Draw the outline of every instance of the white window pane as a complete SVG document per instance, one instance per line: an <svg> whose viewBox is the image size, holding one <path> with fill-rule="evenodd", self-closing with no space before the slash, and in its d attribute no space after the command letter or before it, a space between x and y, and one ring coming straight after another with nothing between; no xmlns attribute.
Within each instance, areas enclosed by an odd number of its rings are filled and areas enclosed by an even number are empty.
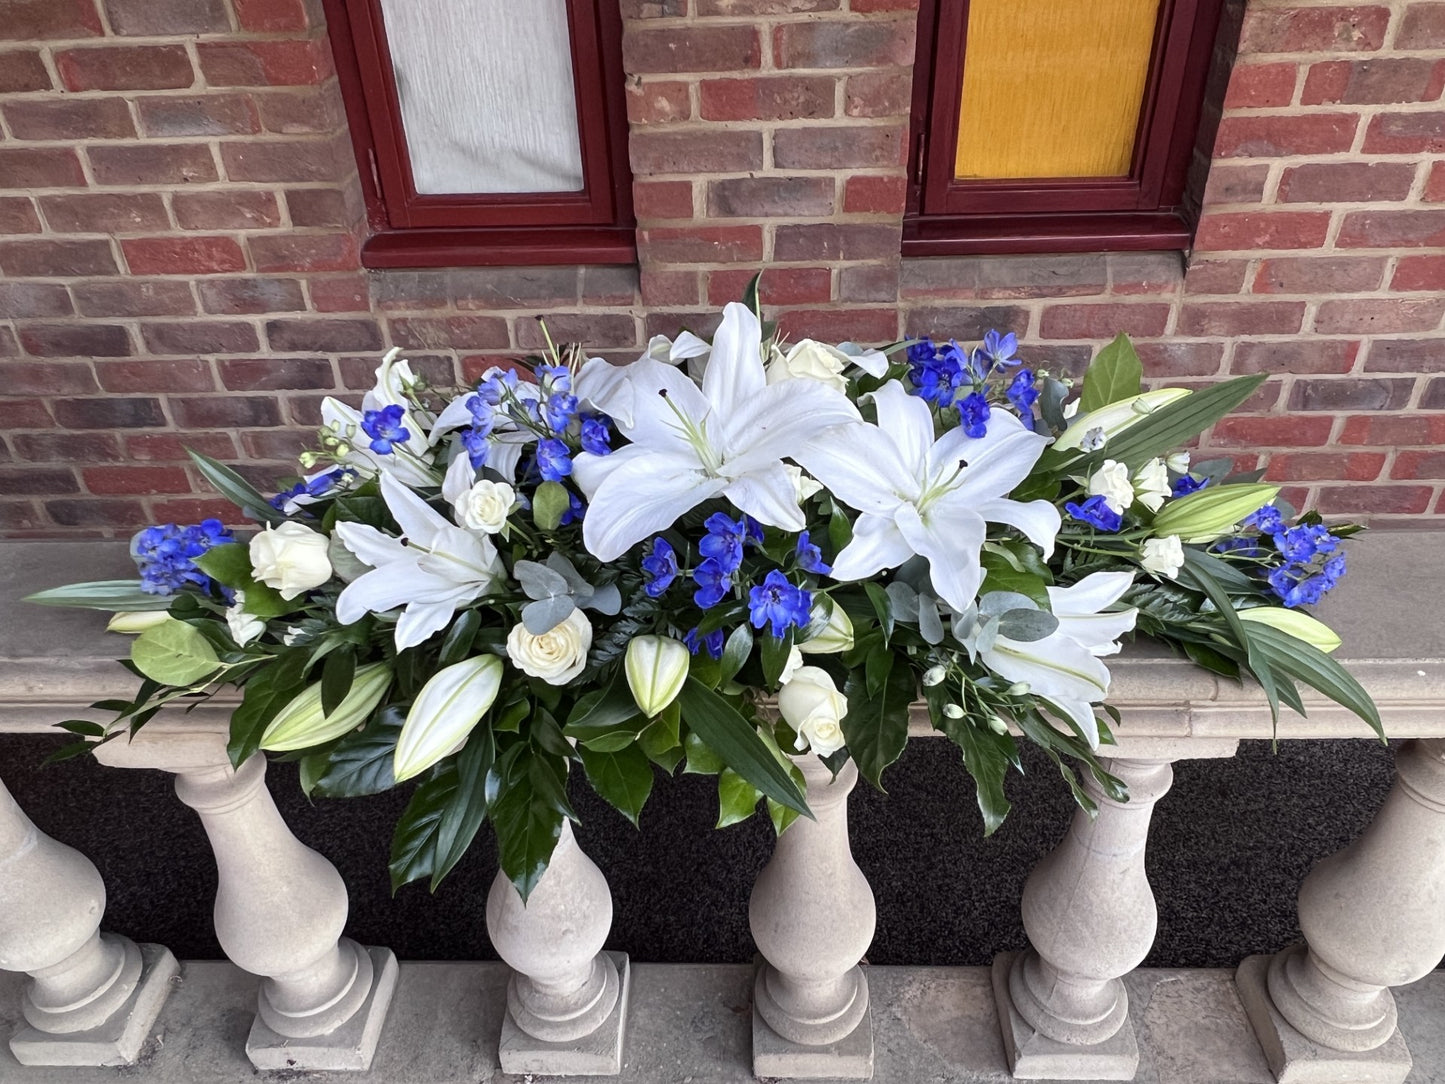
<svg viewBox="0 0 1445 1084"><path fill-rule="evenodd" d="M552 192L577 191L584 187L565 0L381 0L416 189L421 194Z"/></svg>

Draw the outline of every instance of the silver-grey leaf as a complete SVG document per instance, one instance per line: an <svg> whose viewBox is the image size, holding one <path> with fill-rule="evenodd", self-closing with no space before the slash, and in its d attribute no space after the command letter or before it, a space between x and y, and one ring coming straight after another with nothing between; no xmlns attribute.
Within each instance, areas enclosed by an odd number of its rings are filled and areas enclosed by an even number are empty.
<svg viewBox="0 0 1445 1084"><path fill-rule="evenodd" d="M608 584L594 591L589 588L590 598L579 604L608 616L617 614L621 607L621 593L615 584Z"/></svg>
<svg viewBox="0 0 1445 1084"><path fill-rule="evenodd" d="M1020 642L1030 642L1040 640L1052 634L1058 627L1058 619L1052 614L1046 611L1035 609L1014 609L1004 613L998 620L999 634Z"/></svg>
<svg viewBox="0 0 1445 1084"><path fill-rule="evenodd" d="M568 582L558 571L536 562L523 560L515 563L513 571L518 583L529 598L536 600L542 600L557 596L566 596L569 592Z"/></svg>
<svg viewBox="0 0 1445 1084"><path fill-rule="evenodd" d="M566 582L571 593L580 595L592 593L592 587L581 575L569 559L562 554L554 551L546 560L545 565L563 577Z"/></svg>
<svg viewBox="0 0 1445 1084"><path fill-rule="evenodd" d="M535 636L544 635L569 616L575 607L570 597L563 595L530 602L521 611L523 623L529 633Z"/></svg>
<svg viewBox="0 0 1445 1084"><path fill-rule="evenodd" d="M928 644L940 644L944 637L944 630L937 604L930 597L920 597L918 607L918 625L920 634Z"/></svg>
<svg viewBox="0 0 1445 1084"><path fill-rule="evenodd" d="M1021 609L1028 610L1038 609L1037 604L1031 599L1021 593L1005 591L994 591L981 597L978 604L980 613L986 616L999 616L1009 611Z"/></svg>

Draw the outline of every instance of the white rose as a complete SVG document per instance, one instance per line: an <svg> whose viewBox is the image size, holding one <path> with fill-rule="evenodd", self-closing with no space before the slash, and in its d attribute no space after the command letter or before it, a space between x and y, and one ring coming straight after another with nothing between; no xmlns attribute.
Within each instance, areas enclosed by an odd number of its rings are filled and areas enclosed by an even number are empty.
<svg viewBox="0 0 1445 1084"><path fill-rule="evenodd" d="M534 636L520 623L509 632L506 645L508 656L513 664L530 676L540 678L552 685L562 685L576 677L584 668L593 637L592 625L580 609L574 609L569 616L546 633Z"/></svg>
<svg viewBox="0 0 1445 1084"><path fill-rule="evenodd" d="M329 538L297 523L287 522L277 526L269 526L261 533L253 537L249 545L249 554L255 578L280 592L282 598L289 601L305 591L325 583L334 573L328 556Z"/></svg>
<svg viewBox="0 0 1445 1084"><path fill-rule="evenodd" d="M1117 461L1107 460L1087 479L1086 491L1089 496L1102 496L1110 510L1118 514L1123 514L1134 501L1134 490L1127 465Z"/></svg>
<svg viewBox="0 0 1445 1084"><path fill-rule="evenodd" d="M848 381L841 375L851 360L847 356L833 347L805 338L783 354L775 348L766 370L766 382L771 385L794 379L810 379L826 385L842 393L847 393Z"/></svg>
<svg viewBox="0 0 1445 1084"><path fill-rule="evenodd" d="M1141 547L1141 565L1147 571L1170 578L1175 577L1184 563L1184 555L1179 535L1171 535L1160 539L1152 539L1145 541Z"/></svg>
<svg viewBox="0 0 1445 1084"><path fill-rule="evenodd" d="M244 592L239 590L234 593L234 603L225 611L225 617L233 639L238 646L244 646L264 632L266 626L264 621L244 610Z"/></svg>
<svg viewBox="0 0 1445 1084"><path fill-rule="evenodd" d="M778 707L785 721L797 732L800 752L806 747L816 754L825 757L847 744L840 724L847 711L847 700L837 689L830 675L823 669L811 666L802 666L797 668L778 694Z"/></svg>
<svg viewBox="0 0 1445 1084"><path fill-rule="evenodd" d="M1172 492L1168 477L1168 472L1164 459L1154 458L1143 465L1133 476L1133 480L1135 495L1139 501L1152 512L1157 512Z"/></svg>
<svg viewBox="0 0 1445 1084"><path fill-rule="evenodd" d="M507 516L515 502L515 491L511 485L483 479L475 482L470 489L458 496L453 503L454 516L458 524L464 527L489 534L498 533L506 523Z"/></svg>
<svg viewBox="0 0 1445 1084"><path fill-rule="evenodd" d="M789 655L779 676L778 680L780 685L786 685L804 664L803 653L795 646L790 649Z"/></svg>

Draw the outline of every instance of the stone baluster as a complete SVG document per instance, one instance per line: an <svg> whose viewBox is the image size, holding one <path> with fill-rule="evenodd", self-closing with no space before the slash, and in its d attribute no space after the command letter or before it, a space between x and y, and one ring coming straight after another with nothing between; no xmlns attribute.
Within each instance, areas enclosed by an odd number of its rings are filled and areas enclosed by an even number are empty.
<svg viewBox="0 0 1445 1084"><path fill-rule="evenodd" d="M870 1079L873 1071L873 1036L866 977L859 963L873 938L877 910L870 886L851 855L847 822L847 798L858 780L857 766L849 761L834 779L829 769L816 755L793 757L806 779L806 799L817 820L799 818L779 836L773 856L756 881L749 905L749 925L761 956L754 984L753 1045L754 1074L760 1077Z"/></svg>
<svg viewBox="0 0 1445 1084"><path fill-rule="evenodd" d="M507 1011L500 1040L500 1064L504 1074L611 1075L620 1074L630 980L627 954L602 951L612 923L612 899L604 874L576 843L570 821L565 820L550 863L525 902L511 882L500 870L487 896L486 925L494 947L513 972L507 990Z"/></svg>
<svg viewBox="0 0 1445 1084"><path fill-rule="evenodd" d="M369 1068L397 979L397 960L388 948L364 948L342 935L349 908L346 887L331 862L294 838L265 787L266 759L258 753L233 771L227 758L222 735L196 734L190 741L173 733L169 739L149 728L129 743L113 742L98 748L97 757L114 766L161 768L175 773L177 796L199 814L219 869L214 919L217 938L230 961L261 978L257 1014L245 1047L252 1064L263 1070L360 1070Z"/></svg>
<svg viewBox="0 0 1445 1084"><path fill-rule="evenodd" d="M179 966L170 952L159 945L138 945L124 937L99 930L105 907L105 887L95 866L79 852L38 831L0 781L0 969L29 973L31 980L23 991L22 1010L26 1022L9 1041L13 1053L21 1064L36 1066L114 1066L134 1063L166 999Z"/></svg>
<svg viewBox="0 0 1445 1084"><path fill-rule="evenodd" d="M1409 1074L1412 1060L1396 1024L1396 1007L1389 987L1415 982L1434 969L1445 952L1445 739L1406 741L1397 752L1395 783L1373 823L1346 848L1319 863L1302 884L1297 906L1305 941L1274 955L1249 957L1239 967L1235 984L1274 1074L1280 1082L1350 1081L1362 1084L1400 1084Z"/></svg>

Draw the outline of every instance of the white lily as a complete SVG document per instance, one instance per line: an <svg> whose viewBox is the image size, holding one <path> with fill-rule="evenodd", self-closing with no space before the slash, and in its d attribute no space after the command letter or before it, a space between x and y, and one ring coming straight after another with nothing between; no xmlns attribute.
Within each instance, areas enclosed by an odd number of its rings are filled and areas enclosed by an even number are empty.
<svg viewBox="0 0 1445 1084"><path fill-rule="evenodd" d="M338 462L351 467L368 476L394 474L407 485L420 486L435 485L435 480L429 468L432 456L428 444L427 433L434 421L430 413L417 409L404 392L418 382L407 361L399 358L400 348L393 348L386 353L376 372L376 385L363 396L361 411L332 397L323 399L321 410L322 424L350 447ZM378 455L370 450L369 441L361 427L365 411L382 409L394 405L403 407L402 425L409 431L407 440L396 445L391 455Z"/></svg>
<svg viewBox="0 0 1445 1084"><path fill-rule="evenodd" d="M337 598L336 615L341 624L352 624L368 612L384 612L405 606L394 633L398 651L419 644L448 623L457 608L494 590L506 572L490 539L454 525L390 474L381 475L381 492L390 512L402 529L402 538L395 538L365 523L338 521L336 531L349 551L373 568L350 583Z"/></svg>
<svg viewBox="0 0 1445 1084"><path fill-rule="evenodd" d="M1008 681L1027 683L1030 693L1046 699L1076 724L1094 749L1099 743L1098 725L1092 705L1106 698L1112 676L1099 658L1120 651L1119 637L1134 627L1138 611L1134 608L1106 612L1133 584L1132 572L1102 572L1089 575L1070 588L1047 587L1051 610L1058 621L1058 628L1048 636L1032 642L1020 642L1001 635L979 656L988 668Z"/></svg>
<svg viewBox="0 0 1445 1084"><path fill-rule="evenodd" d="M841 581L859 580L902 564L915 554L928 558L934 589L955 611L963 612L973 602L983 575L979 557L988 522L1005 523L1020 530L1049 556L1060 524L1059 513L1049 501L1017 502L1006 497L1028 474L1048 440L1025 429L1018 419L1001 409L991 413L984 436L972 439L956 427L935 441L933 415L924 400L908 394L898 381L890 381L873 393L880 424L863 423L833 428L816 438L795 458L839 499L860 512L852 540L834 560L832 577Z"/></svg>
<svg viewBox="0 0 1445 1084"><path fill-rule="evenodd" d="M463 746L471 732L497 698L504 667L500 659L490 654L465 660L440 670L428 680L416 697L398 737L393 760L393 775L397 783L412 778Z"/></svg>
<svg viewBox="0 0 1445 1084"><path fill-rule="evenodd" d="M646 357L612 372L598 368L607 362L590 360L578 376L577 393L610 415L631 444L603 457L583 452L574 458L574 477L590 502L583 529L586 548L601 561L613 560L647 536L671 526L683 514L705 500L720 496L760 522L789 530L805 528L792 480L782 462L827 428L861 420L846 396L811 380L766 384L758 319L748 308L735 303L726 306L700 387L675 368Z"/></svg>
<svg viewBox="0 0 1445 1084"><path fill-rule="evenodd" d="M486 466L500 474L510 483L515 480L517 465L526 446L538 439L534 431L519 424L506 413L505 406L498 406L492 428L487 436L488 452ZM472 425L473 418L468 402L473 396L463 393L447 405L431 427L430 444L435 446L449 433ZM540 397L538 385L521 379L512 390L518 400L536 403ZM506 371L499 365L486 369L479 380L484 381ZM455 455L466 459L465 449L458 448Z"/></svg>

